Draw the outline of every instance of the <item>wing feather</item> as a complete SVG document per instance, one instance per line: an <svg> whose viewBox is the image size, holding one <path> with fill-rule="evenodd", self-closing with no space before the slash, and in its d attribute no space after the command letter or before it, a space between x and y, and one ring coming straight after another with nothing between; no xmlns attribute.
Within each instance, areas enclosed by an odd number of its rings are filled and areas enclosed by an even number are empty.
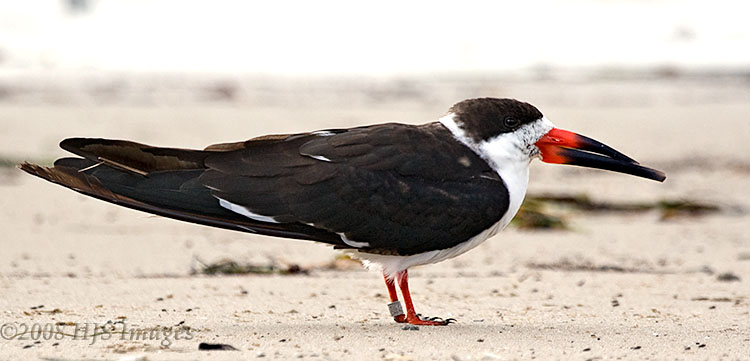
<svg viewBox="0 0 750 361"><path fill-rule="evenodd" d="M62 142L61 147L84 158L62 158L51 168L27 164L20 166L25 171L93 197L127 207L185 221L247 232L324 242L340 248L356 248L366 252L397 255L408 255L452 247L485 230L501 218L508 206L508 193L501 180L488 164L453 138L450 132L437 122L420 126L388 124L348 129L336 129L302 134L266 136L242 142L212 145L203 150L162 148L121 140L72 138ZM274 222L248 218L221 206L220 200L242 207L252 214L271 218Z"/></svg>
<svg viewBox="0 0 750 361"><path fill-rule="evenodd" d="M242 206L257 214L272 217L279 222L311 224L318 228L344 235L352 243L369 245L364 251L378 253L410 255L438 248L449 248L468 239L489 227L501 218L508 205L508 193L501 180L488 174L494 174L488 164L458 143L442 125L435 123L419 127L397 124L389 124L358 128L323 136L315 134L289 136L231 152L212 154L205 161L209 169L199 178L217 197ZM310 155L326 157L330 162L311 159Z"/></svg>

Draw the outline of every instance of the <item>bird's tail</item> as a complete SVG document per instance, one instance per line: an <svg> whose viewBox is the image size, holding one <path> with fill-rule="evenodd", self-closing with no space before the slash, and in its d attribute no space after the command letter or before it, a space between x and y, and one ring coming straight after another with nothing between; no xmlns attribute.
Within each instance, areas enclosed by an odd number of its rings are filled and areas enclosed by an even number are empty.
<svg viewBox="0 0 750 361"><path fill-rule="evenodd" d="M328 236L321 232L311 231L308 226L260 222L243 216L221 207L209 188L201 184L199 177L206 169L204 162L207 157L225 149L196 150L154 147L128 141L101 139L71 138L61 142L60 147L82 157L71 157L58 159L51 168L28 163L19 164L20 169L30 174L74 190L83 194L118 205L179 220L233 230L267 235L327 242Z"/></svg>

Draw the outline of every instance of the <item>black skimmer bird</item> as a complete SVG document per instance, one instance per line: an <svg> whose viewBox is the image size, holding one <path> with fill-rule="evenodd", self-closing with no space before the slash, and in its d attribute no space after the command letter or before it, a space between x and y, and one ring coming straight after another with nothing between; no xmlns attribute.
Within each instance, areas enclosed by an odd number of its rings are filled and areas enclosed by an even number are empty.
<svg viewBox="0 0 750 361"><path fill-rule="evenodd" d="M63 140L59 146L79 156L58 159L52 168L26 163L19 168L36 176L111 203L183 221L256 234L328 243L382 269L391 300L389 309L396 322L420 325L446 325L451 319L421 318L414 310L408 286L408 268L453 258L475 247L505 228L520 208L527 189L530 162L536 157L547 163L569 164L619 172L659 181L666 179L663 172L641 166L629 157L593 139L554 127L534 105L510 99L482 98L458 102L440 120L418 126L391 123L345 129L331 129L299 134L261 136L242 142L212 145L203 150L164 148L120 140L74 138ZM406 307L405 314L397 295L397 282Z"/></svg>

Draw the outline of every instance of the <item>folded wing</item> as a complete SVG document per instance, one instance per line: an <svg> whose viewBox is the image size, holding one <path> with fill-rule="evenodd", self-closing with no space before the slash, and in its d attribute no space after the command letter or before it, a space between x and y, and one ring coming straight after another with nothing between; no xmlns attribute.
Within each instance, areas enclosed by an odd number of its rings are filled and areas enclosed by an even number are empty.
<svg viewBox="0 0 750 361"><path fill-rule="evenodd" d="M62 158L51 169L28 163L20 166L25 171L90 196L123 206L180 220L234 230L281 237L310 240L331 244L339 248L356 248L361 251L384 254L407 255L454 246L479 233L501 218L508 204L508 195L503 183L484 161L453 140L450 133L436 122L421 126L389 124L349 129L337 129L310 133L261 137L244 142L210 146L205 150L161 148L126 141L76 138L63 141L61 147L84 158Z"/></svg>

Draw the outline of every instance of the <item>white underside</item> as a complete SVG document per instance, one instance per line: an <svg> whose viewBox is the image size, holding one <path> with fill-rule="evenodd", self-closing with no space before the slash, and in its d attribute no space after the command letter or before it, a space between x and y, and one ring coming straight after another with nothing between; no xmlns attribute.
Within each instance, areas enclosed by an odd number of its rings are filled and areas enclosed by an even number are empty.
<svg viewBox="0 0 750 361"><path fill-rule="evenodd" d="M458 256L474 248L496 234L506 226L512 218L506 216L489 228L465 242L459 244L453 247L441 250L431 251L408 256L394 256L373 254L362 252L355 250L346 250L347 253L362 260L364 265L369 269L375 269L382 270L385 276L392 279L399 272L415 266L436 263Z"/></svg>

